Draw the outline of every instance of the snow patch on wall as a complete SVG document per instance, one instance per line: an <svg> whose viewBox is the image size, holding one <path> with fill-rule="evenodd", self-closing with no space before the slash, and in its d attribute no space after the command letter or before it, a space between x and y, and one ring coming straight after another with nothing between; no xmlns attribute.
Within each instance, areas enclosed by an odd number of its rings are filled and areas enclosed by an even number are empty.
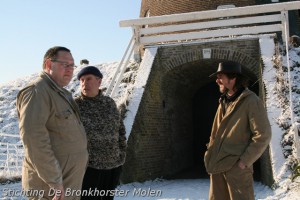
<svg viewBox="0 0 300 200"><path fill-rule="evenodd" d="M129 103L127 109L126 116L124 120L125 127L126 131L126 135L127 139L129 138L135 117L137 113L142 96L144 92L145 88L154 60L155 57L157 52L157 47L152 47L154 48L146 48L145 51L144 57L142 61L137 75L136 78L135 84L134 84L132 93L129 97Z"/></svg>

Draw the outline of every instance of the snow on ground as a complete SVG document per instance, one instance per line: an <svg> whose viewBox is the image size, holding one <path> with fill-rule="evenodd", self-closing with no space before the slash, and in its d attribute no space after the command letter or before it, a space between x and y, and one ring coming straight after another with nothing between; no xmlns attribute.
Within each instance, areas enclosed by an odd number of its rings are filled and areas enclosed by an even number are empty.
<svg viewBox="0 0 300 200"><path fill-rule="evenodd" d="M117 188L118 194L115 198L115 200L129 200L133 199L140 200L208 200L209 184L209 179L191 179L169 180L157 179L153 181L147 181L143 183L136 182L122 185ZM5 189L0 190L0 199L8 199L12 196L19 200L26 199L20 195L20 191L21 185L19 182L14 184L9 184L5 186ZM269 197L274 195L274 191L268 187L261 184L262 183L255 182L255 198L258 199L273 200L278 199ZM289 198L289 200L293 200L293 198Z"/></svg>
<svg viewBox="0 0 300 200"><path fill-rule="evenodd" d="M288 100L288 96L286 85L279 84L281 79L286 83L286 66L283 66L282 75L278 72L278 69L274 70L276 60L274 57L274 42L269 37L260 39L261 52L263 61L265 66L263 74L263 80L266 85L267 95L267 107L273 133L273 137L270 146L272 161L272 165L275 181L273 190L255 181L255 191L256 199L263 199L267 200L284 199L289 200L300 199L300 177L291 182L291 173L290 169L294 154L295 149L291 140L293 132L288 130L291 125L291 121L289 117ZM0 179L20 178L21 172L22 145L18 136L19 134L17 116L15 105L16 96L19 90L26 86L29 82L37 77L38 73L22 78L0 85ZM115 199L140 199L145 200L150 199L173 200L178 200L207 199L209 187L209 180L205 179L190 179L168 180L159 179L152 181L147 181L143 183L131 183L121 185L118 189L129 193L125 196L116 197ZM143 85L140 81L133 82L136 77L144 83L147 79L149 72L145 66L143 70L137 71L137 64L131 61L121 83L115 97L116 101L120 106L124 101L124 95L127 99L127 108L129 112L134 113L139 103L133 101L141 98L142 93L140 89ZM298 55L300 52L300 48L294 48L290 50L290 61L292 65L293 89L293 96L295 119L295 123L300 123L300 86L299 82L300 78L300 59ZM22 197L9 197L12 193L16 196L21 193L21 183L16 183L0 185L0 199L22 199ZM117 62L96 65L104 75L104 77L101 88L105 90L111 80L118 65ZM79 94L79 82L75 76L83 66L79 66L74 72L74 76L67 88L75 96ZM286 61L285 53L280 52L284 55L278 56L282 61ZM147 190L149 190L158 195L151 197ZM128 130L132 127L128 121L127 126ZM132 121L134 116L127 118Z"/></svg>

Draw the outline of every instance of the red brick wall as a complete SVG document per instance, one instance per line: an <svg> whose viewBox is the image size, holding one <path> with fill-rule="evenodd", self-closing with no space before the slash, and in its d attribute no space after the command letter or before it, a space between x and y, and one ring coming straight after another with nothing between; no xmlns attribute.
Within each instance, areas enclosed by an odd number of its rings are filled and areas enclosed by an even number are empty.
<svg viewBox="0 0 300 200"><path fill-rule="evenodd" d="M221 0L217 1L201 0L142 0L141 6L140 17L145 17L146 14L149 9L150 11L150 16L156 16L173 14L178 13L194 12L197 11L212 10L216 9L220 5L224 5L233 4L237 7L241 7L246 6L255 5L255 0Z"/></svg>

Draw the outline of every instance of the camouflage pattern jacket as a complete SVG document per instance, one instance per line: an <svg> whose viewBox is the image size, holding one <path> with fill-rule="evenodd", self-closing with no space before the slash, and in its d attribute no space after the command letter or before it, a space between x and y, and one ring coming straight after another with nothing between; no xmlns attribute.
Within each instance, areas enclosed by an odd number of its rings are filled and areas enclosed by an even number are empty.
<svg viewBox="0 0 300 200"><path fill-rule="evenodd" d="M76 103L78 104L83 124L87 134L89 155L90 155L89 160L88 166L97 169L111 169L115 168L124 164L126 155L126 149L127 145L126 143L125 128L119 111L113 99L107 96L102 95L100 90L99 93L96 97L87 97L83 95L75 99Z"/></svg>

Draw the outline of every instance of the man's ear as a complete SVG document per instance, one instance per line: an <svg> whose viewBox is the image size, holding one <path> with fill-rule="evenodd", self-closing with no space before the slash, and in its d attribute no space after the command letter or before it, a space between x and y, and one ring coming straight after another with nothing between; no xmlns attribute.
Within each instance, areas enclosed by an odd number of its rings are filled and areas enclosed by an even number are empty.
<svg viewBox="0 0 300 200"><path fill-rule="evenodd" d="M52 65L50 64L52 64L50 59L47 59L45 62L45 70L46 72L50 72L51 68L52 70Z"/></svg>
<svg viewBox="0 0 300 200"><path fill-rule="evenodd" d="M235 77L231 79L232 81L236 82L236 77Z"/></svg>

